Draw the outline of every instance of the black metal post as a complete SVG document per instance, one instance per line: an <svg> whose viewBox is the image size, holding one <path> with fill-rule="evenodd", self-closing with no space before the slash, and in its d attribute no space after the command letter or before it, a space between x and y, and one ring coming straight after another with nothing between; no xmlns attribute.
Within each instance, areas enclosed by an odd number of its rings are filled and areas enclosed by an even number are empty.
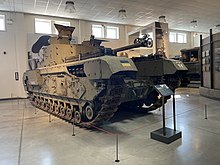
<svg viewBox="0 0 220 165"><path fill-rule="evenodd" d="M204 115L205 113L205 119L207 119L207 104L205 104L205 110Z"/></svg>
<svg viewBox="0 0 220 165"><path fill-rule="evenodd" d="M165 122L165 109L164 100L164 96L162 96L162 104L163 108L162 106L163 116L163 135L165 136L166 135Z"/></svg>
<svg viewBox="0 0 220 165"><path fill-rule="evenodd" d="M115 162L120 162L119 157L119 142L118 133L116 136L116 157Z"/></svg>
<svg viewBox="0 0 220 165"><path fill-rule="evenodd" d="M175 106L175 92L174 90L173 97L173 119L174 131L176 131L176 119Z"/></svg>
<svg viewBox="0 0 220 165"><path fill-rule="evenodd" d="M199 62L200 64L200 77L201 87L203 87L203 66L204 64L202 62L204 57L202 57L203 47L202 35L200 35L200 54L199 52L200 56Z"/></svg>
<svg viewBox="0 0 220 165"><path fill-rule="evenodd" d="M215 88L214 87L214 66L213 68L214 64L214 60L213 47L213 40L212 29L210 29L210 77L211 89Z"/></svg>

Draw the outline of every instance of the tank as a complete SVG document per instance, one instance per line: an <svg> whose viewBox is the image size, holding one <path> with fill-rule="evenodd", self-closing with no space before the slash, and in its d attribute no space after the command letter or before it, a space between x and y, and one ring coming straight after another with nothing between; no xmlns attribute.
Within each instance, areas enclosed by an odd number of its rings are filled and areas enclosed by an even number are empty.
<svg viewBox="0 0 220 165"><path fill-rule="evenodd" d="M182 61L172 59L168 59L160 55L149 55L151 56L143 57L138 57L132 58L132 59L136 66L138 70L137 75L137 79L153 81L154 84L159 84L163 83L167 85L173 91L180 86L181 81L188 71L187 67L186 67Z"/></svg>
<svg viewBox="0 0 220 165"><path fill-rule="evenodd" d="M187 72L187 68L185 66L182 61L176 60L177 61L168 59L169 55L168 56L169 50L169 44L168 25L167 23L159 22L154 22L150 24L137 30L128 33L129 42L131 42L131 40L135 36L140 36L138 35L143 34L147 35L147 33L153 37L153 41L152 41L154 44L152 48L150 49L141 48L140 50L135 50L133 52L129 51L125 52L130 56L128 57L132 57L132 55L139 56L139 57L132 58L138 70L137 77L137 79L151 81L155 84L165 83L168 86L173 90L174 90L180 86L180 82L185 76ZM139 39L135 39L134 42L135 43L139 42ZM136 54L138 51L140 52L140 55Z"/></svg>
<svg viewBox="0 0 220 165"><path fill-rule="evenodd" d="M175 92L175 89L179 87L182 79L184 77L188 70L184 64L181 61L177 60L173 60L165 58L159 55L152 55L154 56L142 57L131 58L138 70L136 76L135 80L136 78L137 83L142 82L149 83L147 97L143 99L133 99L135 100L131 102L130 97L134 96L130 92L139 88L139 87L134 87L136 88L130 91L128 86L126 89L127 91L123 101L122 102L120 106L132 109L137 108L144 110L151 111L156 109L162 106L162 99L153 87L154 85L159 84L166 84L171 90ZM166 98L165 96L165 103L170 97L171 96L167 96ZM134 85L135 86L135 82Z"/></svg>
<svg viewBox="0 0 220 165"><path fill-rule="evenodd" d="M116 55L118 51L125 50L142 46L148 47L152 46L152 40L145 36L137 43L116 49L106 48L100 45L105 40L97 40L92 36L90 40L82 42L82 44L70 44L71 37L75 27L67 27L54 24L59 33L58 37L44 36L40 37L36 43L32 47L32 53L37 53L39 58L32 58L30 54L29 62L30 70L26 71L23 76L23 84L31 102L34 106L69 122L73 122L78 125L88 127L91 125L97 125L111 118L117 110L120 105L135 102L142 104L147 101L149 105L156 102L158 98L148 99L153 90L153 83L146 81L136 79L137 69L133 61L126 57L117 57Z"/></svg>
<svg viewBox="0 0 220 165"><path fill-rule="evenodd" d="M201 82L200 81L200 74L201 76L200 70L200 66L201 66L199 58L199 47L194 47L196 48L188 49L184 49L180 50L181 54L181 56L179 58L185 65L188 69L189 70L185 77L182 80L181 85L184 86L188 86L190 84L192 87L193 83L195 87L198 86L196 87L200 86ZM178 58L177 56L176 58Z"/></svg>
<svg viewBox="0 0 220 165"><path fill-rule="evenodd" d="M170 59L166 58L165 54L164 49L156 49L158 50L155 54L145 55L147 56L135 57L131 58L138 70L137 74L136 75L136 80L138 81L142 81L149 82L151 85L150 89L153 85L160 84L166 84L174 93L176 88L180 87L182 81L188 72L188 68L186 67L182 61L178 60ZM123 106L135 108L133 107L143 107L143 104L147 106L148 111L157 109L158 108L162 106L162 100L161 96L159 99L158 93L154 90L149 90L151 91L148 95L147 99L143 100L138 100L124 104L122 103ZM123 48L119 48L121 49L116 49L120 51L122 56L126 56L126 52L124 52ZM134 40L134 44L136 44L143 41L141 40L143 39L138 38ZM150 38L148 43L151 47L153 42ZM165 97L165 102L171 97L169 96L170 97ZM145 34L144 38L148 38L148 34ZM127 98L125 98L125 100L130 100ZM125 95L128 96L130 95Z"/></svg>

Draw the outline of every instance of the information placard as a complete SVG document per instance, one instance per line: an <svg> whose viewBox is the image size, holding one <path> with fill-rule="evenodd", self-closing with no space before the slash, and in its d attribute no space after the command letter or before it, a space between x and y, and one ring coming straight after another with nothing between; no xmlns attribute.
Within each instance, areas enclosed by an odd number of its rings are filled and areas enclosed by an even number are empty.
<svg viewBox="0 0 220 165"><path fill-rule="evenodd" d="M173 95L173 91L165 84L161 84L159 85L154 85L154 87L159 94L163 96L168 96Z"/></svg>

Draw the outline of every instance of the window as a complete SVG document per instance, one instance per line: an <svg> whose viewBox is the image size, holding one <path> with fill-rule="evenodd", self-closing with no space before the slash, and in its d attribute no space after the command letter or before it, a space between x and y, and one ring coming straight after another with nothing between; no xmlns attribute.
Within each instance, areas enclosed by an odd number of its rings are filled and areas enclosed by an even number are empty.
<svg viewBox="0 0 220 165"><path fill-rule="evenodd" d="M170 32L169 38L170 42L176 42L176 33L172 32Z"/></svg>
<svg viewBox="0 0 220 165"><path fill-rule="evenodd" d="M96 25L92 25L92 35L93 35L98 38L104 38L115 39L119 39L119 28L117 27L112 26Z"/></svg>
<svg viewBox="0 0 220 165"><path fill-rule="evenodd" d="M70 26L70 22L60 21L56 21L53 23L65 26ZM55 34L58 34L58 32L55 27Z"/></svg>
<svg viewBox="0 0 220 165"><path fill-rule="evenodd" d="M169 35L169 41L175 43L187 43L187 34L186 33L182 33L170 32Z"/></svg>
<svg viewBox="0 0 220 165"><path fill-rule="evenodd" d="M98 38L104 38L104 27L101 25L92 25L92 35L93 35Z"/></svg>
<svg viewBox="0 0 220 165"><path fill-rule="evenodd" d="M187 43L186 38L186 34L184 33L177 33L177 42L180 43Z"/></svg>
<svg viewBox="0 0 220 165"><path fill-rule="evenodd" d="M56 29L53 24L55 23L58 24L66 26L70 26L70 22L62 21L57 21L51 20L41 19L35 18L35 33L51 34L58 34L57 30Z"/></svg>
<svg viewBox="0 0 220 165"><path fill-rule="evenodd" d="M57 24L65 26L70 26L70 22L62 21L55 21L55 24Z"/></svg>
<svg viewBox="0 0 220 165"><path fill-rule="evenodd" d="M0 15L0 31L5 31L6 30L5 25L5 15Z"/></svg>
<svg viewBox="0 0 220 165"><path fill-rule="evenodd" d="M119 28L117 27L107 26L106 29L106 38L115 39L119 39Z"/></svg>
<svg viewBox="0 0 220 165"><path fill-rule="evenodd" d="M52 34L50 33L52 33L51 26L51 20L48 20L35 18L35 33Z"/></svg>

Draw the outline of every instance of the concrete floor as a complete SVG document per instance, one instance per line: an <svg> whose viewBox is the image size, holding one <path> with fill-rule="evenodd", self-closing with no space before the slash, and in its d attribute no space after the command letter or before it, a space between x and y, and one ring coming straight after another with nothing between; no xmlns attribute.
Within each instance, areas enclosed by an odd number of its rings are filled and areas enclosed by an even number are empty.
<svg viewBox="0 0 220 165"><path fill-rule="evenodd" d="M74 127L76 136L72 136L72 125L52 116L52 122L49 123L48 115L39 109L35 115L35 109L26 100L0 101L0 165L108 165L112 164L131 165L220 165L220 101L213 100L202 97L198 94L198 89L178 89L176 97L177 129L182 131L182 138L168 145L154 140L150 138L150 132L162 127L162 113L159 109L150 113L146 114L122 111L117 112L111 121L104 124L101 129L88 130L83 128ZM172 101L170 100L166 105L166 121L167 127L172 127ZM119 163L115 163L116 155L115 142L116 134L119 134ZM207 105L208 119L204 119L204 108L205 104Z"/></svg>

